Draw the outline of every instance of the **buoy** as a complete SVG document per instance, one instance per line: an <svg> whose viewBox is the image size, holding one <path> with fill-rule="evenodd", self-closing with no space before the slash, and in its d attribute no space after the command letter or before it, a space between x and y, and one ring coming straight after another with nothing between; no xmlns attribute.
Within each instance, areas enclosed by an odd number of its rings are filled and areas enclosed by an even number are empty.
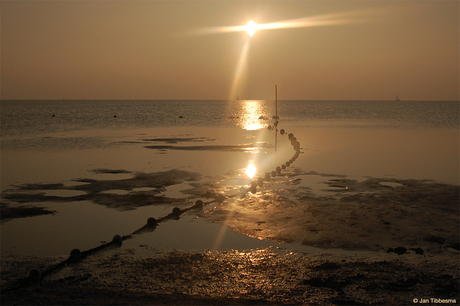
<svg viewBox="0 0 460 306"><path fill-rule="evenodd" d="M293 146L294 146L294 150L298 152L300 149L300 143L297 141L296 141Z"/></svg>
<svg viewBox="0 0 460 306"><path fill-rule="evenodd" d="M271 173L271 176L274 177L276 176L276 171L273 170Z"/></svg>
<svg viewBox="0 0 460 306"><path fill-rule="evenodd" d="M193 207L195 208L202 209L204 205L203 201L199 200L197 200L194 205Z"/></svg>
<svg viewBox="0 0 460 306"><path fill-rule="evenodd" d="M286 167L289 167L291 163L290 161L289 161L285 163Z"/></svg>
<svg viewBox="0 0 460 306"><path fill-rule="evenodd" d="M181 210L177 207L173 208L172 214L175 216L179 216L181 214Z"/></svg>
<svg viewBox="0 0 460 306"><path fill-rule="evenodd" d="M258 182L252 181L250 185L252 186L249 188L249 191L254 194L256 193L257 189L257 183Z"/></svg>
<svg viewBox="0 0 460 306"><path fill-rule="evenodd" d="M123 241L122 237L119 235L115 235L112 240L112 243L121 245Z"/></svg>
<svg viewBox="0 0 460 306"><path fill-rule="evenodd" d="M281 129L280 132L281 135L284 135L285 134L285 130L283 129Z"/></svg>
<svg viewBox="0 0 460 306"><path fill-rule="evenodd" d="M268 180L270 179L270 173L266 172L265 175L265 179Z"/></svg>
<svg viewBox="0 0 460 306"><path fill-rule="evenodd" d="M41 271L37 269L33 269L29 271L28 280L31 281L38 281L41 277Z"/></svg>
<svg viewBox="0 0 460 306"><path fill-rule="evenodd" d="M222 202L225 200L225 196L222 194L216 194L216 196L215 200L221 203Z"/></svg>
<svg viewBox="0 0 460 306"><path fill-rule="evenodd" d="M147 222L147 226L152 227L156 227L158 224L157 220L155 218L151 217L149 218L148 218Z"/></svg>
<svg viewBox="0 0 460 306"><path fill-rule="evenodd" d="M281 168L282 167L278 166L276 168L276 173L279 174L281 173Z"/></svg>
<svg viewBox="0 0 460 306"><path fill-rule="evenodd" d="M274 124L275 127L278 126L278 121L275 121Z"/></svg>
<svg viewBox="0 0 460 306"><path fill-rule="evenodd" d="M117 118L117 115L112 116L115 118Z"/></svg>
<svg viewBox="0 0 460 306"><path fill-rule="evenodd" d="M180 114L179 118L183 118L182 114L181 116Z"/></svg>
<svg viewBox="0 0 460 306"><path fill-rule="evenodd" d="M284 163L281 167L283 170L286 169L286 165Z"/></svg>
<svg viewBox="0 0 460 306"><path fill-rule="evenodd" d="M259 187L263 187L263 178L261 177L259 177L257 181Z"/></svg>
<svg viewBox="0 0 460 306"><path fill-rule="evenodd" d="M291 133L288 134L288 139L290 139L295 136Z"/></svg>
<svg viewBox="0 0 460 306"><path fill-rule="evenodd" d="M70 254L70 255L69 259L73 261L79 260L81 256L81 251L78 249L73 249Z"/></svg>
<svg viewBox="0 0 460 306"><path fill-rule="evenodd" d="M53 114L52 117L55 117L55 114Z"/></svg>

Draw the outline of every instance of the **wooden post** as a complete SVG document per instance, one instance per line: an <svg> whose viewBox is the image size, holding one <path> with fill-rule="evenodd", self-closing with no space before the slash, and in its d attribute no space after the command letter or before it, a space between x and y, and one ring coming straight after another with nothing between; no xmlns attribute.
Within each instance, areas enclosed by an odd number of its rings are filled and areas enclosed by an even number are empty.
<svg viewBox="0 0 460 306"><path fill-rule="evenodd" d="M278 118L277 105L277 86L275 83L275 122L278 122ZM275 154L277 151L277 138L278 130L277 126L278 126L276 123L275 130Z"/></svg>
<svg viewBox="0 0 460 306"><path fill-rule="evenodd" d="M277 85L275 85L275 114L278 118L277 105Z"/></svg>

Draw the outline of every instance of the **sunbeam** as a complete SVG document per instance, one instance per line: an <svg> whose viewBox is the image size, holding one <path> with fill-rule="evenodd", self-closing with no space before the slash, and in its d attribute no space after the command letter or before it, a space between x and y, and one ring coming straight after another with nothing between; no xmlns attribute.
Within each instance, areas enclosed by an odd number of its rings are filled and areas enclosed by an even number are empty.
<svg viewBox="0 0 460 306"><path fill-rule="evenodd" d="M244 72L244 67L246 62L249 46L249 41L248 39L243 46L237 66L233 80L230 92L230 98L228 99L234 99L235 96L236 98L236 94L238 86L239 85Z"/></svg>

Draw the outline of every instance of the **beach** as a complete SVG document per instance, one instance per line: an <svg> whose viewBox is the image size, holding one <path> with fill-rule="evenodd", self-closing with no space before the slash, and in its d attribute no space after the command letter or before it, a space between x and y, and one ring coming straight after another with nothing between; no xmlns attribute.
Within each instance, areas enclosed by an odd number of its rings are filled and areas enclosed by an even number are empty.
<svg viewBox="0 0 460 306"><path fill-rule="evenodd" d="M154 124L144 118L146 103L119 103L103 117L99 112L81 121L92 123L85 127L76 118L65 120L51 101L26 120L42 120L21 130L13 126L2 135L2 304L246 304L412 304L434 299L459 302L459 141L458 118L451 112L459 105L445 103L427 118L412 112L395 112L384 103L378 103L377 112L362 102L325 103L329 110L324 114L320 103L287 104L291 110L281 108L279 123L275 126L272 102L242 101L239 105L183 101L162 112L165 117ZM74 258L69 254L76 249L85 256ZM204 107L210 111L209 119L199 111ZM439 109L443 109L452 116L445 120ZM68 104L65 115L75 115Z"/></svg>
<svg viewBox="0 0 460 306"><path fill-rule="evenodd" d="M39 282L28 281L19 288L8 292L3 285L2 304L134 304L190 304L197 305L208 304L227 305L254 304L258 305L285 304L360 305L371 304L402 305L424 303L458 304L458 266L451 258L425 257L417 255L368 257L362 254L350 256L326 254L308 254L281 250L261 249L250 251L213 251L191 252L176 251L166 254L156 254L144 257L136 257L125 251L95 257L67 267L58 273ZM30 266L38 267L53 265L64 258L14 258L2 264L2 279L21 277Z"/></svg>

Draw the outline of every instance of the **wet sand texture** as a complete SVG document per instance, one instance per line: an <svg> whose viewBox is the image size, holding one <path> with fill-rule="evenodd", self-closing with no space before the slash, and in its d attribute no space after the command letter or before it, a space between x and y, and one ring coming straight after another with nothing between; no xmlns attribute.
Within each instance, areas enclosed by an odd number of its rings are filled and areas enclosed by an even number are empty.
<svg viewBox="0 0 460 306"><path fill-rule="evenodd" d="M325 181L325 187L320 195L314 193L307 187L302 185L302 180L308 180L313 174L297 172L280 184L283 188L261 190L255 194L242 199L229 200L211 210L206 212L209 219L218 222L223 222L235 230L253 237L286 242L298 242L319 247L386 251L390 248L404 247L408 249L421 249L435 252L447 250L459 251L459 186L437 183L428 181L370 178L362 182L341 178L335 178Z"/></svg>
<svg viewBox="0 0 460 306"><path fill-rule="evenodd" d="M151 304L321 304L348 305L380 304L391 305L413 304L413 300L433 297L445 300L459 300L459 272L457 264L447 260L421 257L413 258L388 255L383 258L367 258L334 257L326 254L312 255L288 252L281 254L270 249L242 252L238 251L220 252L215 251L191 252L178 251L146 258L133 257L125 252L84 260L77 265L70 265L51 277L39 282L29 280L28 285L12 290L5 290L10 283L20 275L26 275L28 269L49 265L58 259L16 258L5 258L2 263L2 304Z"/></svg>

